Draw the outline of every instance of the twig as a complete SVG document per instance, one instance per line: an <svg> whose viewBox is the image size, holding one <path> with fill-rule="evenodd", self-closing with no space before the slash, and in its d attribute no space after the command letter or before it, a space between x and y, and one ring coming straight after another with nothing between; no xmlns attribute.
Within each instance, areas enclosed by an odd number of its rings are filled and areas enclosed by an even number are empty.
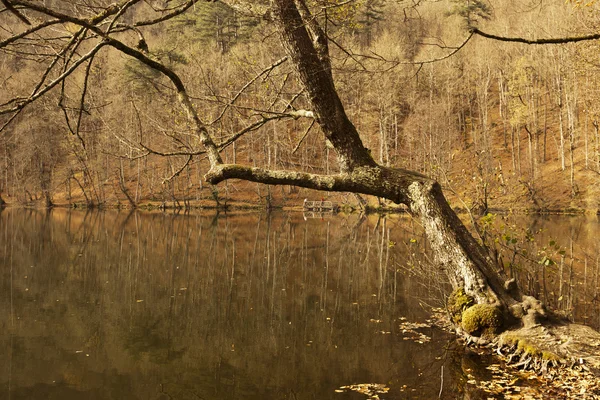
<svg viewBox="0 0 600 400"><path fill-rule="evenodd" d="M278 60L272 64L268 67L264 69L252 79L245 84L237 93L225 106L217 118L208 125L212 125L219 121L224 115L231 105L233 105L236 100L242 95L244 91L258 79L262 76L268 73L278 66L287 61L288 57L287 56Z"/></svg>
<svg viewBox="0 0 600 400"><path fill-rule="evenodd" d="M313 119L311 123L297 144L292 151L291 154L295 154L295 153L299 148L302 143L307 136L309 132L315 123L317 121Z"/></svg>
<svg viewBox="0 0 600 400"><path fill-rule="evenodd" d="M441 377L440 390L438 396L438 398L441 398L443 389L444 375L444 367L442 364L441 369Z"/></svg>

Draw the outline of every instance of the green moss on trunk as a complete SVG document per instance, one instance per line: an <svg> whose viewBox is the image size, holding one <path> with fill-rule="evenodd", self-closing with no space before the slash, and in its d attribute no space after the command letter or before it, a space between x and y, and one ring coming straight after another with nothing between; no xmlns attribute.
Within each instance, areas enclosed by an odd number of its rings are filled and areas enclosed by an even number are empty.
<svg viewBox="0 0 600 400"><path fill-rule="evenodd" d="M462 313L471 306L475 303L474 298L465 293L464 288L457 288L449 295L447 304L447 308L455 324L460 324L462 320Z"/></svg>
<svg viewBox="0 0 600 400"><path fill-rule="evenodd" d="M497 306L489 304L476 304L466 309L462 314L462 328L468 333L472 335L478 336L490 334L496 334L502 326L503 322L502 314L500 310Z"/></svg>

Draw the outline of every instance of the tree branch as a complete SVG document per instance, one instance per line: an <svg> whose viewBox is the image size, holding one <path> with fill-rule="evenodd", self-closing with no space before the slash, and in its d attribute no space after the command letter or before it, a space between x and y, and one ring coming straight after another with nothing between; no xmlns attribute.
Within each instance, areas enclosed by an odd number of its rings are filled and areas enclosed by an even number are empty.
<svg viewBox="0 0 600 400"><path fill-rule="evenodd" d="M106 42L99 43L74 63L63 73L55 79L47 84L44 88L38 91L27 98L16 98L7 103L8 108L0 109L0 115L14 112L19 110L36 100L61 82L87 60L95 55L101 48L107 44ZM10 104L14 104L11 108Z"/></svg>
<svg viewBox="0 0 600 400"><path fill-rule="evenodd" d="M31 24L28 19L12 6L12 4L7 0L0 0L5 7L10 12L18 18L23 22L28 25L32 25Z"/></svg>
<svg viewBox="0 0 600 400"><path fill-rule="evenodd" d="M271 71L278 66L287 61L288 57L283 57L264 69L252 79L245 84L236 94L224 107L218 117L208 125L212 125L220 120L231 105L233 105L238 98L242 95L242 93L258 79L265 74Z"/></svg>
<svg viewBox="0 0 600 400"><path fill-rule="evenodd" d="M431 179L416 172L402 169L395 169L378 166L368 166L358 167L351 174L325 175L313 174L304 172L281 170L274 170L256 167L251 167L234 164L222 164L212 167L205 176L206 181L214 185L229 179L239 179L272 185L292 185L317 190L332 192L351 192L384 197L397 203L410 204L410 185L416 182L422 184L434 184Z"/></svg>
<svg viewBox="0 0 600 400"><path fill-rule="evenodd" d="M118 14L122 8L133 4L132 0L122 1L118 4L113 4L95 17L88 20L75 17L56 11L42 5L28 1L15 0L15 3L39 12L80 26L86 28L105 39L101 44L107 44L120 51L136 59L151 68L166 76L176 88L178 100L180 104L187 114L188 120L193 127L194 132L200 139L207 151L211 166L222 163L222 160L212 138L203 123L200 119L187 93L185 86L179 76L171 69L162 63L151 58L142 52L129 46L122 42L112 37L106 32L103 31L93 23L103 20L109 15Z"/></svg>
<svg viewBox="0 0 600 400"><path fill-rule="evenodd" d="M508 37L491 34L482 31L477 28L472 28L471 31L472 33L489 39L506 42L513 42L526 44L530 45L543 44L562 44L593 40L600 39L600 34L594 34L581 36L569 37L556 38L538 39L533 40L519 37Z"/></svg>
<svg viewBox="0 0 600 400"><path fill-rule="evenodd" d="M212 184L216 184L229 179L241 179L254 182L275 185L293 185L317 190L332 191L346 191L346 187L348 183L348 179L339 175L335 176L331 175L320 175L294 171L273 170L255 167L249 167L240 165L226 164L222 164L212 169L205 175L205 179Z"/></svg>
<svg viewBox="0 0 600 400"><path fill-rule="evenodd" d="M0 42L0 48L6 47L9 44L27 36L49 26L61 23L62 21L59 19L52 19L39 24L32 27L16 35L10 37Z"/></svg>

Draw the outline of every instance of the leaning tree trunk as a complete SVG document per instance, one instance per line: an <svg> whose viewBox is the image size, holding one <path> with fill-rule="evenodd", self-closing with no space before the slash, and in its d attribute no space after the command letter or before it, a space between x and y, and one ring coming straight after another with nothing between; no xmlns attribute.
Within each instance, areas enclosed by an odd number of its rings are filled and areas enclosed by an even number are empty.
<svg viewBox="0 0 600 400"><path fill-rule="evenodd" d="M505 288L504 279L482 247L473 238L448 204L442 193L440 185L426 177L411 171L396 170L377 165L363 144L355 127L348 118L334 85L327 47L327 37L307 8L303 0L275 0L274 15L280 24L283 42L298 71L300 79L306 89L317 120L326 137L336 150L342 175L360 182L360 187L350 191L373 194L408 206L413 214L422 222L439 264L444 269L455 288L461 288L478 303L495 305L505 310L516 302L515 293L511 295Z"/></svg>
<svg viewBox="0 0 600 400"><path fill-rule="evenodd" d="M439 184L431 179L412 171L388 168L378 165L364 147L356 129L347 116L335 88L328 54L327 37L307 8L304 0L273 0L273 15L279 23L282 41L295 65L314 111L314 115L324 134L336 151L341 172L334 176L323 176L287 171L274 171L230 165L213 165L206 178L214 183L231 178L239 178L265 183L294 185L329 191L344 191L374 195L407 205L414 216L420 220L433 249L435 261L445 272L455 289L448 304L454 321L467 334L493 336L510 326L511 331L497 339L499 351L506 345L527 364L533 359L541 370L557 360L576 359L589 361L592 366L600 367L600 358L597 354L600 347L600 334L590 328L573 324L564 324L564 319L557 322L542 321L546 313L541 303L534 298L521 294L514 280L507 280L501 267L496 265L485 248L476 241L446 201Z"/></svg>

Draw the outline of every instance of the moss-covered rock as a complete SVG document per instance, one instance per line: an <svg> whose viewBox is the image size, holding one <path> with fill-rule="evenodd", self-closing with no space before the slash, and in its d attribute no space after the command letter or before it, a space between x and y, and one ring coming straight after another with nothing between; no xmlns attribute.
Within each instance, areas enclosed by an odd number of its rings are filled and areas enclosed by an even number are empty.
<svg viewBox="0 0 600 400"><path fill-rule="evenodd" d="M468 333L475 336L479 336L483 334L492 334L497 333L502 326L502 314L498 307L490 304L476 304L466 309L462 314L462 328Z"/></svg>
<svg viewBox="0 0 600 400"><path fill-rule="evenodd" d="M462 317L462 313L467 309L472 306L475 302L473 298L464 292L463 288L457 288L449 295L447 305L448 310L451 316L454 323L460 324Z"/></svg>

